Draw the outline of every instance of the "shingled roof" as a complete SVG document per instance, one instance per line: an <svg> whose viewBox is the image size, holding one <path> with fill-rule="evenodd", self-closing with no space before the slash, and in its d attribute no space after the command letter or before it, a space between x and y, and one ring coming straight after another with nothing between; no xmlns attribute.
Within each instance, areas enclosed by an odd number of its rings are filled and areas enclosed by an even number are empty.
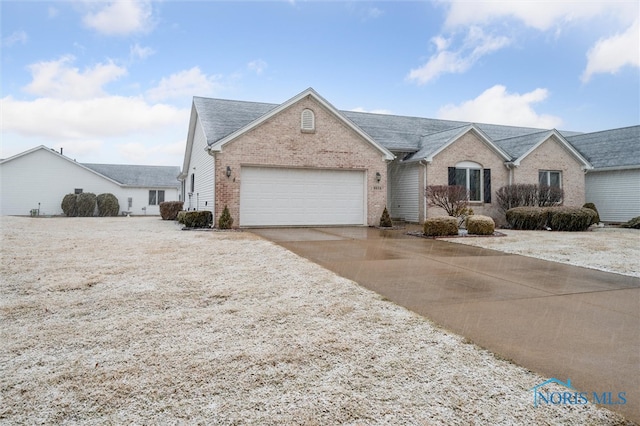
<svg viewBox="0 0 640 426"><path fill-rule="evenodd" d="M591 162L595 169L627 168L640 167L640 126L628 127L597 132L577 135L567 137L568 141Z"/></svg>
<svg viewBox="0 0 640 426"><path fill-rule="evenodd" d="M180 167L172 166L123 165L111 164L102 164L82 163L82 165L92 170L117 182L123 186L153 188L175 188L179 187L179 182L177 178L180 173Z"/></svg>
<svg viewBox="0 0 640 426"><path fill-rule="evenodd" d="M635 138L636 148L638 141L638 125L630 130L610 131L587 134L551 129L546 129L444 120L415 117L347 111L337 111L346 119L350 121L372 139L391 152L408 154L405 159L417 160L430 157L449 141L451 136L470 126L482 133L497 149L511 157L511 161L516 161L539 143L541 137L547 137L554 134L566 143L575 141L581 145L573 152L578 156L582 156L592 162L595 167L608 167L629 163L640 164L637 152L630 156L625 154L628 147L607 148L610 143L629 145ZM276 104L194 97L193 102L206 137L208 145L210 146L268 114L280 105ZM612 150L619 154L609 155ZM604 132L604 139L599 139Z"/></svg>

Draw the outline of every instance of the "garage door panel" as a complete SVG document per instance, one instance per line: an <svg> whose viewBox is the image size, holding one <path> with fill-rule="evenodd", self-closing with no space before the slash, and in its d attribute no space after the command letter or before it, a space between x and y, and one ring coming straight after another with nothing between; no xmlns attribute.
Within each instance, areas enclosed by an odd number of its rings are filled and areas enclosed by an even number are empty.
<svg viewBox="0 0 640 426"><path fill-rule="evenodd" d="M365 209L364 172L360 171L243 167L241 171L240 226L301 225L364 225Z"/></svg>

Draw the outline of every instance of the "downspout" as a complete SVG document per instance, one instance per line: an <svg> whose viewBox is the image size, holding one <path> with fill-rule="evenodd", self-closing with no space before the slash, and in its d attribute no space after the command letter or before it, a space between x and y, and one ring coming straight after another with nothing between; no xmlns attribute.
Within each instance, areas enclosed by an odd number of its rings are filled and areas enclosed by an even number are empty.
<svg viewBox="0 0 640 426"><path fill-rule="evenodd" d="M516 167L514 163L512 162L505 162L505 166L509 171L509 173L508 184L511 185L513 184L513 171L515 168Z"/></svg>
<svg viewBox="0 0 640 426"><path fill-rule="evenodd" d="M212 151L210 146L208 144L205 149L208 154L213 158L213 168L212 166L213 172L213 177L212 181L213 189L213 197L211 209L212 209L212 213L214 217L214 222L215 224L215 219L216 209L215 211L216 203L216 194L215 187L216 183L215 162L215 152Z"/></svg>
<svg viewBox="0 0 640 426"><path fill-rule="evenodd" d="M424 167L423 188L424 192L420 195L422 196L423 204L423 213L422 222L426 221L427 215L427 200L424 191L426 191L427 183L427 173L429 161L428 161L424 159L419 161Z"/></svg>

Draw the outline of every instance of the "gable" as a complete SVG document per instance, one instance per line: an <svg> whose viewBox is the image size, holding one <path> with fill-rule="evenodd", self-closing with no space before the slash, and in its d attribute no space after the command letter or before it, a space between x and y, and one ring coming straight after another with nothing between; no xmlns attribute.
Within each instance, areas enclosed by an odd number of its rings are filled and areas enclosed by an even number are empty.
<svg viewBox="0 0 640 426"><path fill-rule="evenodd" d="M208 148L212 151L221 151L225 145L235 140L239 137L255 129L264 123L276 119L282 113L295 105L304 102L311 102L332 116L340 124L359 136L365 142L381 153L388 160L392 160L394 157L392 153L384 147L375 141L361 129L332 106L312 89L308 89L284 103L270 110L265 114L254 120L248 124L216 142ZM300 115L295 121L299 130L300 122Z"/></svg>

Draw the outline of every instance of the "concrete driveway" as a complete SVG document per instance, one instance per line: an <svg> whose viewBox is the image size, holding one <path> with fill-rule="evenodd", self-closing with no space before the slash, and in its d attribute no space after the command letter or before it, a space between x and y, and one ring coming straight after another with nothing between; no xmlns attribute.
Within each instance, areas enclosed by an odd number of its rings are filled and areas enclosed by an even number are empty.
<svg viewBox="0 0 640 426"><path fill-rule="evenodd" d="M605 405L610 409L621 413L630 420L640 423L640 279L458 244L406 235L404 230L390 231L359 227L348 228L300 228L254 229L253 232L374 291L394 302L427 317L447 329L464 336L481 346L537 373L564 381L571 378L571 383L578 391L592 393L612 392L614 403L619 392L626 392L626 405Z"/></svg>

